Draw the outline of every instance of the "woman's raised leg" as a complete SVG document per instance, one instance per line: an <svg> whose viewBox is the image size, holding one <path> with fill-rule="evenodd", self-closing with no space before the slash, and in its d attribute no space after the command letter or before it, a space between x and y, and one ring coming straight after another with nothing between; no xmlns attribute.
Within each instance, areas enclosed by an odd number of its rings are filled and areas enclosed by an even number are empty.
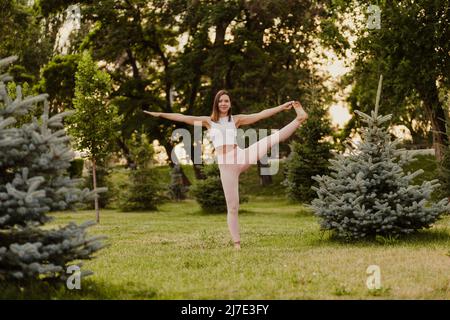
<svg viewBox="0 0 450 320"><path fill-rule="evenodd" d="M219 164L220 176L225 197L227 206L227 219L228 227L235 245L235 248L240 249L240 239L238 218L239 202L239 174L240 176L239 166L235 164Z"/></svg>
<svg viewBox="0 0 450 320"><path fill-rule="evenodd" d="M259 160L266 155L273 145L277 144L289 138L296 130L302 123L297 119L295 119L279 130L263 138L246 148L241 151L240 156L240 162L243 163L240 167L240 172L246 171L252 164L256 164L258 160Z"/></svg>

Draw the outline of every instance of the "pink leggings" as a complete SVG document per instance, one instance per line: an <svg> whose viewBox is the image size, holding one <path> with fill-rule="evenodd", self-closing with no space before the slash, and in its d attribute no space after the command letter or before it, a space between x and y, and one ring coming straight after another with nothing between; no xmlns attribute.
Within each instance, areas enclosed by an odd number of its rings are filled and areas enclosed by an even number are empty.
<svg viewBox="0 0 450 320"><path fill-rule="evenodd" d="M234 242L240 241L238 217L239 203L239 178L240 174L248 169L251 164L256 164L271 148L275 144L285 140L291 136L296 130L300 126L300 122L296 118L290 123L274 133L263 138L243 150L236 144L234 149L227 152L223 155L217 155L218 164L220 171L220 176L226 200L227 208L227 217L228 227Z"/></svg>

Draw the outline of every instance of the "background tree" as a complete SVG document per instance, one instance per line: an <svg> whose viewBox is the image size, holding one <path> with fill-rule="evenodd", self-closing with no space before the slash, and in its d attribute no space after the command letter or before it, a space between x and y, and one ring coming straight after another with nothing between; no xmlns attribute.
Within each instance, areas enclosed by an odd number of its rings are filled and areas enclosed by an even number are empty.
<svg viewBox="0 0 450 320"><path fill-rule="evenodd" d="M190 114L199 109L199 114L210 114L214 95L219 89L227 88L232 97L233 113L244 113L257 112L280 104L289 99L303 100L303 95L308 91L308 83L314 78L321 78L314 63L309 56L314 47L320 44L328 47L332 42L338 51L348 45L343 37L338 37L336 27L328 11L332 9L332 2L326 1L318 3L313 1L228 1L210 2L195 1L188 4L183 15L182 27L189 37L175 65L174 72L176 81L175 85L181 105L188 106L186 111ZM279 128L292 117L286 113L260 122L254 127L261 128ZM287 145L279 145L282 156L290 151ZM270 176L262 176L262 184L270 183ZM209 29L215 30L214 37L209 38ZM336 35L331 43L328 38L332 34Z"/></svg>
<svg viewBox="0 0 450 320"><path fill-rule="evenodd" d="M78 150L87 150L89 159L92 161L92 171L94 191L97 187L96 178L96 163L104 163L109 154L115 149L113 144L120 121L117 115L117 111L113 105L108 103L107 98L111 89L111 82L108 74L99 70L88 52L84 52L78 66L75 85L75 96L73 102L74 108L76 112L70 118L70 132L74 139L74 143ZM100 221L98 202L97 196L95 199L95 206L97 222Z"/></svg>
<svg viewBox="0 0 450 320"><path fill-rule="evenodd" d="M67 170L74 155L68 143L69 139L62 123L63 117L70 115L70 111L49 117L49 104L45 94L23 98L21 87L16 87L12 96L4 84L12 79L7 74L0 74L0 251L0 281L18 281L66 278L68 265L75 261L92 258L94 253L103 247L99 237L87 237L86 228L90 226L90 222L79 225L71 223L58 229L41 228L51 219L48 212L75 209L82 202L93 199L96 194L105 191L102 187L94 191L80 190L77 186L81 179L72 179L67 176ZM32 121L23 124L19 127L15 126L16 118L20 118L32 109L41 106L42 101L44 106L40 119L33 117ZM17 57L0 60L0 70L18 58Z"/></svg>
<svg viewBox="0 0 450 320"><path fill-rule="evenodd" d="M73 102L75 90L75 76L81 56L78 54L74 54L70 55L58 55L52 58L41 70L41 78L37 88L39 92L45 92L49 94L49 100L52 108L51 113L55 112L56 113L73 109Z"/></svg>
<svg viewBox="0 0 450 320"><path fill-rule="evenodd" d="M119 198L118 205L121 210L125 212L130 211L154 211L158 209L158 205L168 199L168 196L163 193L165 189L161 182L160 174L154 167L153 157L154 153L153 147L145 133L140 133L136 131L128 142L135 167L131 168L129 175L129 181L125 181L119 188Z"/></svg>
<svg viewBox="0 0 450 320"><path fill-rule="evenodd" d="M48 62L52 54L54 42L52 38L52 33L45 30L41 25L41 20L36 9L26 0L0 0L0 21L2 21L0 28L0 57L14 55L18 55L18 62L10 66L9 72L17 82L21 83L28 82L28 84L35 83L39 80L40 68Z"/></svg>
<svg viewBox="0 0 450 320"><path fill-rule="evenodd" d="M123 116L124 121L121 126L120 134L116 141L131 166L131 152L125 142L135 130L139 130L142 124L145 124L150 135L164 146L169 156L175 146L170 139L173 130L184 125L171 122L167 120L155 121L149 117L142 117L142 111L160 108L167 112L178 112L172 105L173 79L171 75L171 65L173 53L166 47L176 45L175 19L179 13L174 11L170 1L120 0L108 0L102 3L89 1L66 1L63 6L58 0L42 0L40 4L44 16L51 16L59 14L65 10L66 6L73 4L80 5L82 18L82 27L73 40L72 49L74 54L81 50L89 49L93 54L93 58L98 61L102 60L108 63L111 76L115 89L111 94L111 98L119 108L119 114ZM184 184L190 184L189 179L183 174ZM173 163L169 160L169 165L173 167Z"/></svg>
<svg viewBox="0 0 450 320"><path fill-rule="evenodd" d="M344 82L353 85L349 100L351 104L351 111L358 109L364 112L370 110L376 90L376 76L380 73L385 74L384 99L380 109L382 113L388 111L393 114L393 121L398 124L404 124L411 130L414 140L418 142L426 140L424 128L430 123L432 130L433 144L438 162L442 159L443 152L448 145L448 137L445 130L446 116L443 101L439 96L439 90L449 87L450 73L450 22L449 0L431 1L422 0L416 1L384 1L377 3L381 11L381 29L367 29L366 21L354 28L358 37L354 49L356 56L355 67ZM365 19L369 18L365 1L352 1L348 9L357 12L361 9L365 12ZM359 123L355 119L347 124L347 133L350 133L350 129L359 127ZM417 135L422 135L421 140Z"/></svg>
<svg viewBox="0 0 450 320"><path fill-rule="evenodd" d="M143 123L151 137L159 140L170 156L174 145L170 139L172 131L178 128L193 130L192 126L167 120L141 116L143 110L184 113L190 115L210 115L213 98L218 89L226 88L230 90L233 98L233 113L256 112L282 103L291 99L301 99L309 79L318 75L314 62L310 60L309 53L319 43L341 49L346 46L345 39L339 36L329 11L333 9L333 1L320 2L291 0L287 1L195 1L161 0L148 1L138 0L110 0L100 3L89 1L77 1L81 7L83 26L79 34L79 49L91 48L95 59L106 61L117 89L112 94L125 120L121 129L121 138L117 141L128 160L129 151L124 141ZM288 114L258 124L263 127L280 128L287 120ZM56 12L62 8L56 0L42 0L42 5ZM191 146L184 146L192 151L195 143L199 143L192 138ZM196 164L195 168L196 177L201 178L200 170ZM289 149L283 145L281 151L286 153Z"/></svg>

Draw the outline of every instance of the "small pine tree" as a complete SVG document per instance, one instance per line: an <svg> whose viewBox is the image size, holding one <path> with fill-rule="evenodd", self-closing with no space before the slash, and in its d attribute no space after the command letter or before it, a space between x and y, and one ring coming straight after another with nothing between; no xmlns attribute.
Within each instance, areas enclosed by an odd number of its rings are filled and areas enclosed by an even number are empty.
<svg viewBox="0 0 450 320"><path fill-rule="evenodd" d="M296 202L304 202L308 203L315 197L315 193L311 187L317 183L311 177L316 175L328 173L328 161L332 156L331 151L331 143L322 140L324 137L331 134L331 130L330 121L326 115L326 111L318 106L313 104L313 106L307 110L309 116L308 121L306 121L298 131L297 136L297 140L292 142L291 146L291 150L284 169L285 177L282 185L286 187L286 193L289 199Z"/></svg>
<svg viewBox="0 0 450 320"><path fill-rule="evenodd" d="M378 116L378 109L382 77L380 81L375 108L370 115L357 111L356 112L367 125L362 131L362 143L357 147L352 147L350 139L347 144L350 151L349 155L338 154L335 159L330 160L332 174L312 177L319 183L319 187L312 187L317 192L318 198L312 201L312 208L317 216L321 219L321 228L325 230L332 230L339 237L354 239L377 236L395 236L403 234L408 234L423 228L428 228L443 214L450 211L449 201L446 197L437 203L430 203L431 192L438 186L437 179L430 181L425 181L420 185L412 185L411 181L424 170L419 170L405 175L402 166L413 160L412 155L397 148L400 140L391 141L391 135L381 125L390 119L392 115Z"/></svg>
<svg viewBox="0 0 450 320"><path fill-rule="evenodd" d="M176 164L173 168L171 172L171 182L169 186L169 190L168 192L169 196L172 200L179 201L186 199L186 193L188 192L189 188L183 185L183 178L182 174L180 170L180 165Z"/></svg>
<svg viewBox="0 0 450 320"><path fill-rule="evenodd" d="M129 182L122 185L121 186L122 191L118 200L118 206L120 210L124 212L139 211L155 211L158 209L157 205L166 199L162 192L163 189L159 182L161 180L156 169L152 168L143 168L145 169L132 170L130 173Z"/></svg>
<svg viewBox="0 0 450 320"><path fill-rule="evenodd" d="M133 162L137 167L130 172L129 181L120 186L121 191L118 201L118 205L121 210L126 212L133 211L143 211L148 210L153 211L157 210L157 204L168 199L164 194L164 188L160 181L162 181L159 173L153 166L153 156L154 154L153 147L144 133L139 134L135 131L127 142Z"/></svg>
<svg viewBox="0 0 450 320"><path fill-rule="evenodd" d="M96 193L106 191L103 187L94 192L86 189L81 190L76 186L81 183L80 179L70 179L67 171L74 156L68 142L71 138L66 135L62 119L72 113L69 111L49 116L49 105L46 94L23 98L21 87L17 85L14 101L4 84L12 78L5 74L0 74L0 281L20 281L42 279L66 279L68 266L75 261L92 258L93 254L103 247L99 237L87 237L86 230L93 222L77 225L73 223L56 229L41 228L52 219L47 213L54 211L76 209L80 203L93 200ZM45 108L39 120L33 116L29 122L22 122L29 111L39 107L42 101ZM0 60L0 69L16 60L16 57ZM16 119L20 119L20 126L16 124Z"/></svg>
<svg viewBox="0 0 450 320"><path fill-rule="evenodd" d="M227 212L226 202L220 178L220 171L217 164L205 164L201 170L206 179L196 180L190 189L193 196L199 204L203 211L207 212L216 213L220 213Z"/></svg>

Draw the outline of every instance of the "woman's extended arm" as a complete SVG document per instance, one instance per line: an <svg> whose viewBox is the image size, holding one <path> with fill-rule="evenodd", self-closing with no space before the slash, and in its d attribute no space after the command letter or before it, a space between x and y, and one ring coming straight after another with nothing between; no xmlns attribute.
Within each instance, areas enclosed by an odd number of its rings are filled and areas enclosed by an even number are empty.
<svg viewBox="0 0 450 320"><path fill-rule="evenodd" d="M210 118L207 116L193 116L185 115L178 113L168 113L156 112L142 111L145 113L152 115L152 116L165 118L173 121L177 121L186 123L191 125L200 124L200 122L202 126L208 126L207 121Z"/></svg>
<svg viewBox="0 0 450 320"><path fill-rule="evenodd" d="M269 117L270 117L281 111L291 108L295 102L296 101L290 101L278 106L263 110L257 113L251 114L241 114L237 115L239 123L239 125L248 125Z"/></svg>

